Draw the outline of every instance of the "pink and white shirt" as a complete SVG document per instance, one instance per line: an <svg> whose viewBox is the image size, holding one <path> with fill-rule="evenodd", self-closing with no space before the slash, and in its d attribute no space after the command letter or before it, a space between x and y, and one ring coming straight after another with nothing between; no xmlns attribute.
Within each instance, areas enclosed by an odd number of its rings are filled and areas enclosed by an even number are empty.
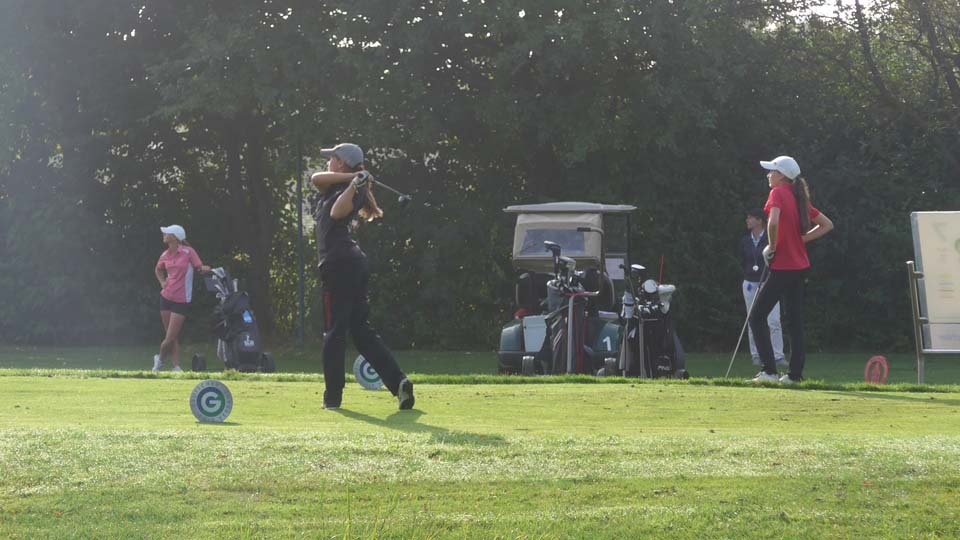
<svg viewBox="0 0 960 540"><path fill-rule="evenodd" d="M177 303L190 303L192 299L192 290L194 269L201 269L202 263L196 251L190 247L181 245L172 255L168 249L162 253L157 262L156 268L165 270L167 277L166 284L161 291L161 295L168 300Z"/></svg>

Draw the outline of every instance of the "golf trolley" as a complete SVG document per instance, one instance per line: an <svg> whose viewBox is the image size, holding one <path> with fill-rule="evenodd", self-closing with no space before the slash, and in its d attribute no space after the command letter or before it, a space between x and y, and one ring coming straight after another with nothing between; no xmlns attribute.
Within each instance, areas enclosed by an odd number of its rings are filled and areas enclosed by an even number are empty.
<svg viewBox="0 0 960 540"><path fill-rule="evenodd" d="M245 372L274 372L277 366L271 353L263 352L258 328L247 292L238 290L238 279L232 279L225 269L219 267L212 270L210 274L204 278L207 290L216 294L219 304L214 310L215 322L213 333L218 338L217 355L224 363L225 368ZM206 361L199 355L194 355L194 371L206 371Z"/></svg>
<svg viewBox="0 0 960 540"><path fill-rule="evenodd" d="M644 378L659 378L664 377L685 379L690 377L686 370L684 354L670 311L672 296L676 290L676 286L661 284L653 279L645 279L645 268L637 263L629 267L628 287L622 296L621 319L624 326L618 361L614 364L608 363L604 368L604 375L619 374Z"/></svg>
<svg viewBox="0 0 960 540"><path fill-rule="evenodd" d="M595 316L598 321L608 322L616 320L611 312L591 312L590 299L595 298L600 294L600 290L589 291L585 285L588 272L575 270L576 260L562 255L562 247L554 242L544 241L545 248L552 253L554 262L554 278L547 282L547 308L549 312L544 318L548 329L547 337L539 357L540 372L553 374L566 373L592 373L595 364L593 348L587 345L587 315Z"/></svg>
<svg viewBox="0 0 960 540"><path fill-rule="evenodd" d="M498 358L499 373L542 374L577 373L596 374L609 362L617 363L619 355L621 329L615 303L613 279L607 271L604 235L604 217L611 214L626 215L629 237L629 213L635 210L634 206L570 202L509 206L504 212L517 214L513 248L513 266L520 274L516 283L516 311L513 319L502 328Z"/></svg>

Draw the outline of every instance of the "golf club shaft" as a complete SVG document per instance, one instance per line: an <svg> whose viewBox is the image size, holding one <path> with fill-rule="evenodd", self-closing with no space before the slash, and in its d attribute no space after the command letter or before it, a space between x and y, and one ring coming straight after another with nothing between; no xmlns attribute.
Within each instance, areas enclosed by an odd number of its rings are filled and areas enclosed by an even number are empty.
<svg viewBox="0 0 960 540"><path fill-rule="evenodd" d="M735 350L734 350L724 378L728 378L735 358L738 351L750 319L756 301L759 296L762 289L766 282L766 278L769 272L769 265L765 265L764 271L762 273L760 283L757 292L754 296L749 307L746 319L739 335Z"/></svg>
<svg viewBox="0 0 960 540"><path fill-rule="evenodd" d="M378 180L374 179L373 181L375 184L380 186L402 197L409 197L409 195L403 193L385 184Z"/></svg>

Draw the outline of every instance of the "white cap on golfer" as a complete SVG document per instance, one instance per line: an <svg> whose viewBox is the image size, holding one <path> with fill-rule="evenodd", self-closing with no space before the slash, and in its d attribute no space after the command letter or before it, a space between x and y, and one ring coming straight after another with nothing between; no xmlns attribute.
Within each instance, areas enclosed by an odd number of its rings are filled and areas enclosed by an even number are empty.
<svg viewBox="0 0 960 540"><path fill-rule="evenodd" d="M783 174L792 180L796 179L800 175L801 171L799 166L793 157L786 156L780 156L770 161L760 161L760 165L765 169L770 170L775 170Z"/></svg>
<svg viewBox="0 0 960 540"><path fill-rule="evenodd" d="M184 229L182 226L173 224L169 226L160 228L161 232L165 234L171 234L175 236L178 240L182 242L186 239L186 234Z"/></svg>
<svg viewBox="0 0 960 540"><path fill-rule="evenodd" d="M348 167L353 168L364 162L364 157L362 149L357 145L350 143L341 143L332 148L319 150L322 157L328 158L334 155L344 162Z"/></svg>

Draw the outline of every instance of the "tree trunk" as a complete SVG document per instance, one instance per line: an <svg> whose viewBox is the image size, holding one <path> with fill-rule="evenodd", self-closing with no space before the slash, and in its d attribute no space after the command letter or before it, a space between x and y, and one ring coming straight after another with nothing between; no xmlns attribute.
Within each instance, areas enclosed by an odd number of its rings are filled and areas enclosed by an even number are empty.
<svg viewBox="0 0 960 540"><path fill-rule="evenodd" d="M272 335L276 327L273 314L270 273L272 265L272 247L275 228L273 207L274 203L267 176L265 153L266 125L263 118L257 114L249 123L246 129L247 141L244 153L248 199L248 222L253 224L249 235L246 239L249 245L248 251L250 255L254 275L250 281L254 304L257 311L260 330L266 336Z"/></svg>
<svg viewBox="0 0 960 540"><path fill-rule="evenodd" d="M856 28L861 47L861 51L867 68L870 80L876 88L880 96L881 101L887 106L894 110L899 110L901 107L889 90L884 81L874 58L870 41L869 31L860 1L856 0L854 5L855 9Z"/></svg>
<svg viewBox="0 0 960 540"><path fill-rule="evenodd" d="M955 110L960 110L960 86L955 75L953 63L948 59L941 45L931 14L929 5L926 0L918 0L913 3L916 8L922 32L926 38L931 50L931 55L934 60L933 65L934 69L940 71L946 81L950 96Z"/></svg>

